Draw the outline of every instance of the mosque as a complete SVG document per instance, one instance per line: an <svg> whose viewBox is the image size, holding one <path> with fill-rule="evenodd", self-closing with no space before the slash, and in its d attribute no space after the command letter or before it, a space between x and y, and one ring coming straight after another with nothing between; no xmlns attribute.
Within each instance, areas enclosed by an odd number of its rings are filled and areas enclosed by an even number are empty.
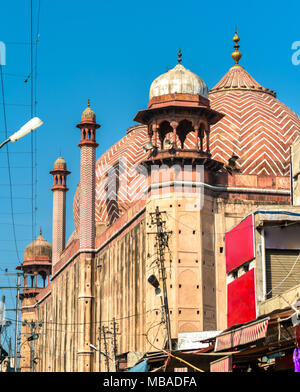
<svg viewBox="0 0 300 392"><path fill-rule="evenodd" d="M210 91L201 78L183 66L181 50L178 55L178 65L156 78L151 84L148 107L139 111L133 119L139 124L129 128L123 137L96 160L97 141L101 143L101 128L89 103L77 125L80 154L80 181L73 200L73 213L75 229L70 238L65 239L66 202L70 203L67 193L67 176L71 175L63 158L59 157L50 173L53 179L53 229L52 246L41 235L24 250L24 263L17 268L28 274L27 287L21 294L22 334L29 334L31 321L39 337L34 343L34 370L43 372L68 371L103 371L114 366L112 356L152 352L168 347L168 338L175 348L179 333L223 330L227 327L226 306L225 234L251 212L260 208L284 208L289 206L291 197L290 162L290 146L300 133L300 117L277 99L274 91L260 85L240 63L239 38L236 32L234 36L233 66ZM21 371L29 371L32 361L29 343L21 347ZM159 287L167 294L168 315L162 305L163 297L149 282L154 275L157 279Z"/></svg>

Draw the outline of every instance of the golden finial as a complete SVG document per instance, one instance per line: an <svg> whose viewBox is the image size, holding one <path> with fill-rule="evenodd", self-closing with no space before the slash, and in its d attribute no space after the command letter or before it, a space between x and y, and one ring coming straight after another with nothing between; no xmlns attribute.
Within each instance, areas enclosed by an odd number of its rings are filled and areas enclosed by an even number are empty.
<svg viewBox="0 0 300 392"><path fill-rule="evenodd" d="M182 60L181 58L182 56L181 50L179 47L178 56L178 63L180 64Z"/></svg>
<svg viewBox="0 0 300 392"><path fill-rule="evenodd" d="M242 55L240 51L239 52L239 47L238 42L240 41L239 37L237 33L237 28L235 28L235 34L233 38L234 43L235 41L234 49L235 47L235 51L232 53L232 57L235 62L236 65L238 65L240 58L241 60Z"/></svg>
<svg viewBox="0 0 300 392"><path fill-rule="evenodd" d="M90 99L88 97L88 107L90 107Z"/></svg>

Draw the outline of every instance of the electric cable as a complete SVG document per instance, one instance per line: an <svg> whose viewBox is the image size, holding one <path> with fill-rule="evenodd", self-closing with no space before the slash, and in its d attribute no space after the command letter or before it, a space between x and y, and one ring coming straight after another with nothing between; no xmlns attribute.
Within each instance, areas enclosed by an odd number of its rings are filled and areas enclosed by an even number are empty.
<svg viewBox="0 0 300 392"><path fill-rule="evenodd" d="M9 182L10 200L11 216L13 228L13 233L15 249L18 261L20 264L20 260L17 242L15 225L14 212L13 200L12 181L10 162L9 149L7 145L6 146L7 159L8 167L8 172ZM4 87L3 72L2 68L1 59L0 60L0 67L1 85L2 89L3 115L4 121L5 135L6 139L8 138L7 123L6 113L5 102L5 94Z"/></svg>
<svg viewBox="0 0 300 392"><path fill-rule="evenodd" d="M86 325L99 324L99 321L86 322L78 323L77 322L71 323L63 323L51 321L50 320L48 321L41 321L42 324L55 325ZM151 312L160 310L159 308L155 308L142 313L125 316L119 318L115 318L116 321L121 320L128 319L133 317L137 317L145 315ZM101 321L101 324L108 324L112 322L113 321L113 317L112 319L103 321ZM12 322L12 323L16 323L16 320L9 318L6 319Z"/></svg>
<svg viewBox="0 0 300 392"><path fill-rule="evenodd" d="M250 224L246 227L242 228L234 228L226 232L210 232L206 231L203 233L223 235L228 233L228 232L232 233L233 232L245 230L250 227L252 227L254 226ZM183 223L178 219L174 217L167 212L166 211L167 216L181 224L181 225L186 227L191 230L194 231L201 233L202 233L202 231L191 227L190 226ZM299 221L283 224L268 225L267 228L274 227L284 227L291 226L296 224L300 224L300 219Z"/></svg>

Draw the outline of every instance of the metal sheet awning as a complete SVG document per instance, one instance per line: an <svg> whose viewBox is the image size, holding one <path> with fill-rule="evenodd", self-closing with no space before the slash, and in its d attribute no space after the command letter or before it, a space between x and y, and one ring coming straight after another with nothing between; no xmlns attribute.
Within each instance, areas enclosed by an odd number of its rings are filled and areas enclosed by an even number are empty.
<svg viewBox="0 0 300 392"><path fill-rule="evenodd" d="M210 363L210 372L231 372L232 370L232 356L227 356L227 357L219 359Z"/></svg>
<svg viewBox="0 0 300 392"><path fill-rule="evenodd" d="M216 337L215 352L224 350L232 348L252 342L266 337L269 319L271 319L268 317L261 320L255 322L230 331L228 331Z"/></svg>

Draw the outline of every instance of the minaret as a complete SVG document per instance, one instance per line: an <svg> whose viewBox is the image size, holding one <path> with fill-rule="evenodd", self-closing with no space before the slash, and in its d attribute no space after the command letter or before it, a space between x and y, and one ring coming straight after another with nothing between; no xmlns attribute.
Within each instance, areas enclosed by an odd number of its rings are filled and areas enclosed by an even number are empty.
<svg viewBox="0 0 300 392"><path fill-rule="evenodd" d="M90 103L88 99L88 107L82 112L81 121L77 126L81 131L81 140L78 145L80 148L81 153L80 168L80 231L79 235L80 241L80 250L89 250L94 249L95 241L95 175L96 149L98 145L96 142L96 129L100 127L100 125L96 123L96 115L90 107Z"/></svg>
<svg viewBox="0 0 300 392"><path fill-rule="evenodd" d="M68 189L66 185L67 175L71 174L67 169L65 160L61 156L54 162L54 169L49 173L53 175L53 186L51 189L53 192L53 224L52 247L52 271L59 260L61 254L64 249L65 245L65 231L66 209L66 193Z"/></svg>
<svg viewBox="0 0 300 392"><path fill-rule="evenodd" d="M78 360L78 371L83 371L85 372L92 371L92 359L95 352L90 348L91 336L92 308L93 297L92 282L92 274L94 259L95 237L95 177L96 149L98 145L96 142L96 129L100 127L96 122L96 117L88 102L88 106L82 114L81 121L77 126L81 131L81 140L79 144L81 153L80 168L80 225L79 229L80 257L78 261L80 273L78 284L78 311L79 315L78 322L80 323L78 331L79 335L77 356Z"/></svg>
<svg viewBox="0 0 300 392"><path fill-rule="evenodd" d="M25 287L20 295L21 305L21 345L20 352L21 356L20 363L20 367L22 372L30 371L31 367L30 354L30 344L22 344L26 338L31 335L30 322L37 322L36 315L36 297L41 291L45 287L49 284L49 280L51 273L51 265L52 249L51 244L44 239L40 230L40 235L30 244L26 248L24 254L24 262L16 268L24 273L24 283ZM39 332L39 328L34 331Z"/></svg>

